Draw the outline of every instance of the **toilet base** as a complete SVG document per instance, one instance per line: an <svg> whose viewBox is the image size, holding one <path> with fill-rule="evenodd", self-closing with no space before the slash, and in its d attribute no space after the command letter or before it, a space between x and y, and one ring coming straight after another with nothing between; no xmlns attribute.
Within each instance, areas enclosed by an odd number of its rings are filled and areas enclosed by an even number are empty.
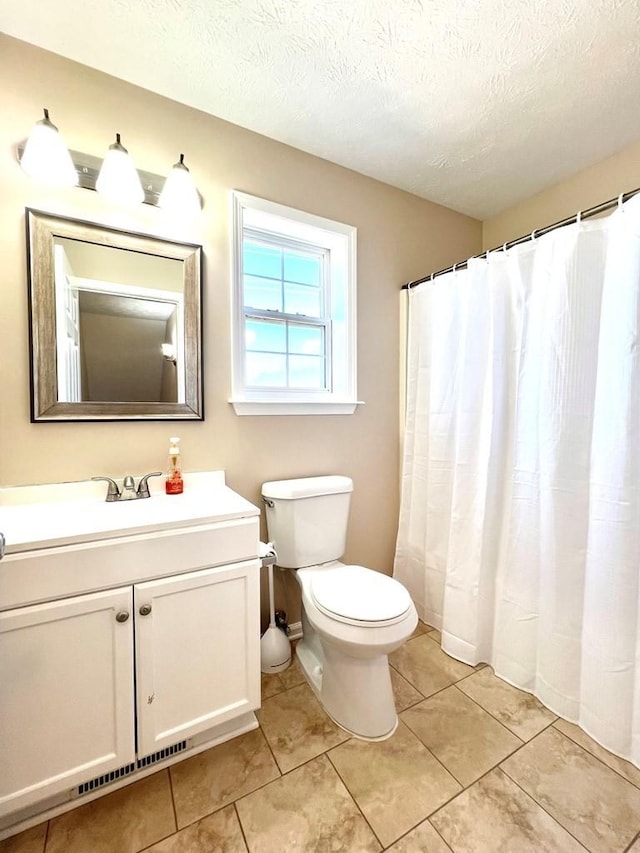
<svg viewBox="0 0 640 853"><path fill-rule="evenodd" d="M371 658L351 657L345 654L343 649L335 650L328 642L322 643L314 630L297 644L296 653L306 679L326 712L339 727L358 739L370 741L380 741L392 737L397 727L398 721L391 682L387 654Z"/></svg>

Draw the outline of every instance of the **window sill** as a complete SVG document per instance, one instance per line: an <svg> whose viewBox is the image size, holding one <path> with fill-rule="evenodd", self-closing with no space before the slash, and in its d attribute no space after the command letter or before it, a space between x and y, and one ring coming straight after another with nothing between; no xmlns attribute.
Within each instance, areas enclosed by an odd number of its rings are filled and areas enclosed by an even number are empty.
<svg viewBox="0 0 640 853"><path fill-rule="evenodd" d="M299 400L282 401L268 400L261 401L255 400L231 399L228 401L233 405L235 413L240 416L250 415L254 416L309 415L348 415L353 414L358 406L364 405L363 401L310 401L306 402Z"/></svg>

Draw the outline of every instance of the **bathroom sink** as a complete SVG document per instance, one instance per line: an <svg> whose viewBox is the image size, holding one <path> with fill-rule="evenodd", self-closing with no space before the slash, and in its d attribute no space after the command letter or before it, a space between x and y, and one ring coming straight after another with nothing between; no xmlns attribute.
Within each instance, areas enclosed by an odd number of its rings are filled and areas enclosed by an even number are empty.
<svg viewBox="0 0 640 853"><path fill-rule="evenodd" d="M181 495L165 495L163 482L151 483L151 498L108 503L104 499L106 492L105 484L92 482L0 489L0 530L5 536L7 554L85 542L99 538L106 539L148 532L206 524L259 515L259 510L225 485L224 471L184 474L185 490Z"/></svg>

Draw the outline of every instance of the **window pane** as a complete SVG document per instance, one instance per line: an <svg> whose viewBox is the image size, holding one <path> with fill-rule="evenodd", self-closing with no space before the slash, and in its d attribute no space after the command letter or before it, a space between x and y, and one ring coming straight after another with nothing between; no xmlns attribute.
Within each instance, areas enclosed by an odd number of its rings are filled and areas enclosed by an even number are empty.
<svg viewBox="0 0 640 853"><path fill-rule="evenodd" d="M271 352L286 353L286 324L282 322L265 321L253 319L247 319L245 322L245 344L248 351Z"/></svg>
<svg viewBox="0 0 640 853"><path fill-rule="evenodd" d="M269 310L282 311L282 289L281 282L268 279L245 275L244 278L244 305L248 307Z"/></svg>
<svg viewBox="0 0 640 853"><path fill-rule="evenodd" d="M248 386L271 387L286 388L286 355L245 352L245 381Z"/></svg>
<svg viewBox="0 0 640 853"><path fill-rule="evenodd" d="M289 330L288 347L290 353L310 355L320 355L324 356L324 328L316 326L307 326L295 324L289 324Z"/></svg>
<svg viewBox="0 0 640 853"><path fill-rule="evenodd" d="M263 276L281 279L282 275L282 250L278 248L264 246L244 239L243 244L243 272L248 275L254 275Z"/></svg>
<svg viewBox="0 0 640 853"><path fill-rule="evenodd" d="M295 388L312 388L317 390L325 388L324 367L324 358L315 356L302 356L298 355L289 357L289 386Z"/></svg>
<svg viewBox="0 0 640 853"><path fill-rule="evenodd" d="M299 285L285 282L284 289L285 313L296 314L301 314L310 317L321 317L321 293L319 288L303 285Z"/></svg>
<svg viewBox="0 0 640 853"><path fill-rule="evenodd" d="M318 286L320 283L320 277L321 259L317 257L311 257L295 253L284 253L284 278L289 281L293 282Z"/></svg>

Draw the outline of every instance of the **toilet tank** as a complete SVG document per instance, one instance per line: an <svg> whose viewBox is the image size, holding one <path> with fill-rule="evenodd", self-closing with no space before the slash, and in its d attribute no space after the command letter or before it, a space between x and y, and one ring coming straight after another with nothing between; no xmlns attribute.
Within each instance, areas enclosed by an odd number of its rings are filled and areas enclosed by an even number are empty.
<svg viewBox="0 0 640 853"><path fill-rule="evenodd" d="M262 487L269 538L274 544L277 555L277 564L282 567L295 569L339 559L345 552L350 501L353 484L351 478L335 475L266 482Z"/></svg>

